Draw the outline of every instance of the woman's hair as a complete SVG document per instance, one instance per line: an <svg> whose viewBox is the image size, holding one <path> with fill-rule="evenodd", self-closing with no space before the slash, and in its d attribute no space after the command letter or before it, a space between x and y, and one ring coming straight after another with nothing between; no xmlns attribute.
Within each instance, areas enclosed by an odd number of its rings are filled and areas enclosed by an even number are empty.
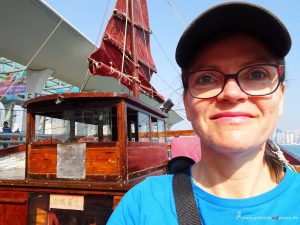
<svg viewBox="0 0 300 225"><path fill-rule="evenodd" d="M264 160L268 167L271 175L271 179L277 183L278 183L282 180L283 176L283 170L284 166L283 163L282 163L271 149L270 145L267 144L264 156Z"/></svg>

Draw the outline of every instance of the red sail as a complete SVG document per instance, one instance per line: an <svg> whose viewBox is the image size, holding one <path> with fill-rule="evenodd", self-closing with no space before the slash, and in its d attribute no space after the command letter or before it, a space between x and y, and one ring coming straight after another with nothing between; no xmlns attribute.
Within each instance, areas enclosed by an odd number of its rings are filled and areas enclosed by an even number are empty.
<svg viewBox="0 0 300 225"><path fill-rule="evenodd" d="M139 88L142 93L154 98L160 102L163 102L163 97L157 93L150 83L152 73L157 71L150 51L150 32L148 14L146 0L133 1L133 19L132 21L128 15L127 26L126 23L126 11L131 10L131 6L126 10L126 0L117 0L116 7L104 33L102 42L100 48L98 49L89 56L89 70L92 75L111 76L119 80L124 85L131 90L133 89L133 83L135 79L139 84ZM131 50L131 44L132 38L134 38L135 44L135 54L138 65L137 67L138 79L132 76L133 70L133 62ZM126 38L125 53L124 62L123 59L123 50L125 35L125 27L127 27ZM134 20L135 37L132 37L131 26ZM123 71L122 68L122 63L123 65Z"/></svg>

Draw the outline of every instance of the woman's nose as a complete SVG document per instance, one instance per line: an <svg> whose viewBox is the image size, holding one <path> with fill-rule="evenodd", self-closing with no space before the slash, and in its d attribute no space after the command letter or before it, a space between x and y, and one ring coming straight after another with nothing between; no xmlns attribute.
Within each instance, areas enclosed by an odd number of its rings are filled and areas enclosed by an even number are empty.
<svg viewBox="0 0 300 225"><path fill-rule="evenodd" d="M240 100L247 99L248 97L248 95L242 91L236 79L232 78L229 78L226 82L224 87L223 90L220 95L217 96L218 100L222 100L226 101L233 102Z"/></svg>

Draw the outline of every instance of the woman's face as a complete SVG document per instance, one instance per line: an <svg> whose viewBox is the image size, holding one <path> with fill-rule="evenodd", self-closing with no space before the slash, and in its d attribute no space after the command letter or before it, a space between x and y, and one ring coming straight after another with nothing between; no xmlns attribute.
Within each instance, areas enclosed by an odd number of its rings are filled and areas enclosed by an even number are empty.
<svg viewBox="0 0 300 225"><path fill-rule="evenodd" d="M187 90L184 95L184 102L188 120L190 120L195 131L201 139L202 145L219 151L241 151L252 148L256 149L264 143L271 134L274 129L278 119L281 115L283 110L284 90L284 85L280 86L274 93L266 96L249 96L242 91L234 79L229 79L226 84L222 93L216 97L208 99L201 99L193 98ZM245 66L258 63L276 63L276 60L263 44L263 43L253 37L246 34L237 34L209 44L198 53L191 63L187 71L194 71L198 69L204 69L217 70L227 74L231 74L235 73Z"/></svg>

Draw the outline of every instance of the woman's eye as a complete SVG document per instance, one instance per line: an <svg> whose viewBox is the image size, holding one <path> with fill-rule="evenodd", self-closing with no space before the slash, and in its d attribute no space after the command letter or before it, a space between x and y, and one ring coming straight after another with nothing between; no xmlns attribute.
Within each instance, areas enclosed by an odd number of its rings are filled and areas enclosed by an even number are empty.
<svg viewBox="0 0 300 225"><path fill-rule="evenodd" d="M202 74L201 76L200 74L197 80L197 84L200 85L208 85L214 83L215 83L216 80L215 80L213 76L206 74Z"/></svg>
<svg viewBox="0 0 300 225"><path fill-rule="evenodd" d="M203 88L209 88L217 86L215 85L221 85L219 84L223 83L223 79L224 75L218 72L212 71L196 71L190 78L190 87Z"/></svg>
<svg viewBox="0 0 300 225"><path fill-rule="evenodd" d="M199 82L205 84L206 83L210 83L214 80L209 76L203 76L199 78Z"/></svg>
<svg viewBox="0 0 300 225"><path fill-rule="evenodd" d="M258 70L256 71L252 71L249 75L248 79L253 80L261 80L266 78L267 76L267 75L264 71L260 71Z"/></svg>

